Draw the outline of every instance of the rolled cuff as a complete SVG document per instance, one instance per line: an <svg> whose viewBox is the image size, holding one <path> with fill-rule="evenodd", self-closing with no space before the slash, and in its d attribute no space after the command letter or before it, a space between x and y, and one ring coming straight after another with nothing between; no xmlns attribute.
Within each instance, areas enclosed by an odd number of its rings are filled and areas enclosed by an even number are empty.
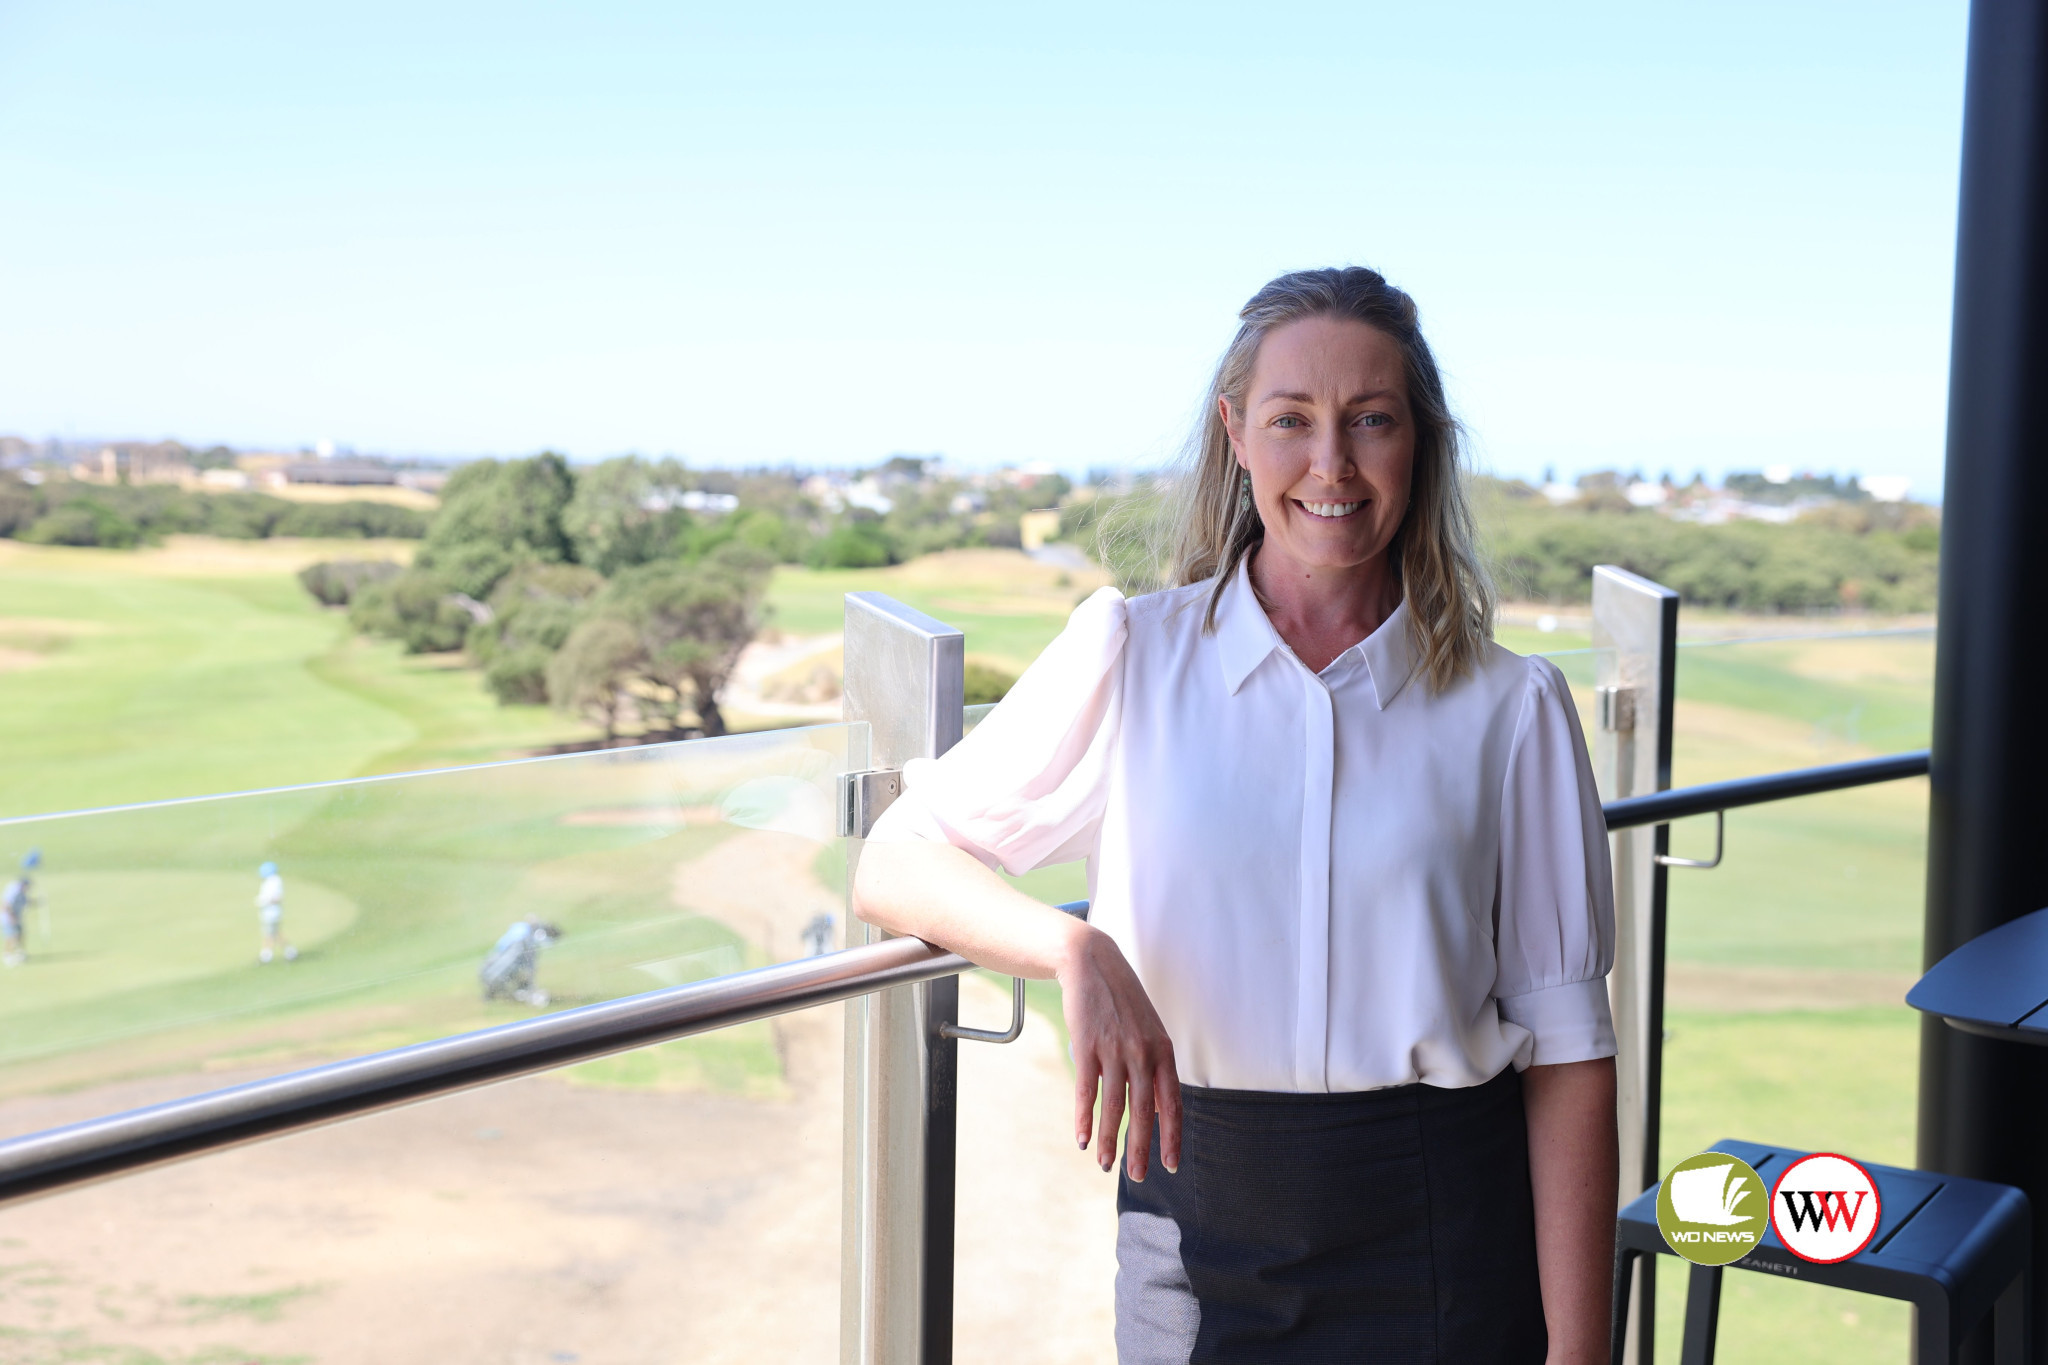
<svg viewBox="0 0 2048 1365"><path fill-rule="evenodd" d="M1567 983L1496 1000L1502 1019L1528 1030L1534 1040L1529 1065L1551 1065L1598 1059L1615 1055L1617 1049L1606 983L1604 978Z"/></svg>
<svg viewBox="0 0 2048 1365"><path fill-rule="evenodd" d="M996 855L978 846L945 824L925 802L906 791L881 815L867 837L867 841L873 843L933 842L951 844L968 852L993 870L1001 869L1001 864Z"/></svg>

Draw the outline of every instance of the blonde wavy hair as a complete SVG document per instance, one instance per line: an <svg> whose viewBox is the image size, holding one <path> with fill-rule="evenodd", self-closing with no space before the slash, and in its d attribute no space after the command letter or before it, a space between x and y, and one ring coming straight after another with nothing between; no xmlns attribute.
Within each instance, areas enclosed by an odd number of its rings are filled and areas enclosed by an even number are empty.
<svg viewBox="0 0 2048 1365"><path fill-rule="evenodd" d="M1218 600L1237 568L1261 543L1265 529L1255 506L1244 508L1239 475L1218 399L1241 413L1260 346L1268 333L1294 322L1319 316L1355 320L1381 331L1400 347L1416 434L1410 506L1387 551L1409 610L1408 631L1433 691L1442 691L1474 667L1492 634L1495 595L1476 549L1476 531L1461 466L1460 426L1449 410L1434 357L1421 332L1414 300L1370 269L1352 267L1293 272L1263 286L1240 310L1240 327L1217 367L1203 413L1175 478L1176 507L1167 524L1172 582L1180 586L1215 581L1207 606L1204 629L1213 631Z"/></svg>

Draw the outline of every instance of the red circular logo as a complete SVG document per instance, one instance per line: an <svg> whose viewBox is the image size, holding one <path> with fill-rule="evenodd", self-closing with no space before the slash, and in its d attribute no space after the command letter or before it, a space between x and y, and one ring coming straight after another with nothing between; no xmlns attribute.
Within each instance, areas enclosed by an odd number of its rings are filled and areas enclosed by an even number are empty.
<svg viewBox="0 0 2048 1365"><path fill-rule="evenodd" d="M1814 1153L1790 1165L1777 1180L1770 1199L1772 1229L1790 1252L1807 1261L1826 1264L1849 1259L1864 1249L1875 1235L1881 1216L1878 1188L1867 1170L1853 1160L1831 1153Z"/></svg>

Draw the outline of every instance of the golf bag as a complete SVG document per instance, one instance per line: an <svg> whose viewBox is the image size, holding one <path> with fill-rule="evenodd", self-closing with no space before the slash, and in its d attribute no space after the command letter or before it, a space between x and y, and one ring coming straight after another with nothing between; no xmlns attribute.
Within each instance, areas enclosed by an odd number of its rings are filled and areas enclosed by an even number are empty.
<svg viewBox="0 0 2048 1365"><path fill-rule="evenodd" d="M478 971L484 1000L507 998L523 1003L546 1004L547 994L535 987L535 978L540 950L562 935L557 926L537 921L523 920L512 925L494 946Z"/></svg>

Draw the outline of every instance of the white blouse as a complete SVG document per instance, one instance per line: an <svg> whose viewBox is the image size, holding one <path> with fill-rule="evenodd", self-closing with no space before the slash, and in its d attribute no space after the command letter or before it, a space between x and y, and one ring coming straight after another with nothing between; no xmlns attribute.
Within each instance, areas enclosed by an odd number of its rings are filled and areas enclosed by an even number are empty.
<svg viewBox="0 0 2048 1365"><path fill-rule="evenodd" d="M1241 568L1221 596L1214 633L1202 630L1209 583L1125 600L1111 588L1096 592L982 724L946 756L907 765L903 794L874 828L874 840L944 839L1011 873L1087 857L1092 924L1113 937L1136 971L1174 1043L1181 1080L1199 1086L1286 1092L1356 1091L1419 1082L1450 1088L1478 1085L1504 1069L1612 1056L1615 1044L1604 979L1613 961L1613 907L1605 825L1573 702L1555 665L1490 644L1475 671L1438 694L1416 675L1405 608L1316 674L1278 637Z"/></svg>

